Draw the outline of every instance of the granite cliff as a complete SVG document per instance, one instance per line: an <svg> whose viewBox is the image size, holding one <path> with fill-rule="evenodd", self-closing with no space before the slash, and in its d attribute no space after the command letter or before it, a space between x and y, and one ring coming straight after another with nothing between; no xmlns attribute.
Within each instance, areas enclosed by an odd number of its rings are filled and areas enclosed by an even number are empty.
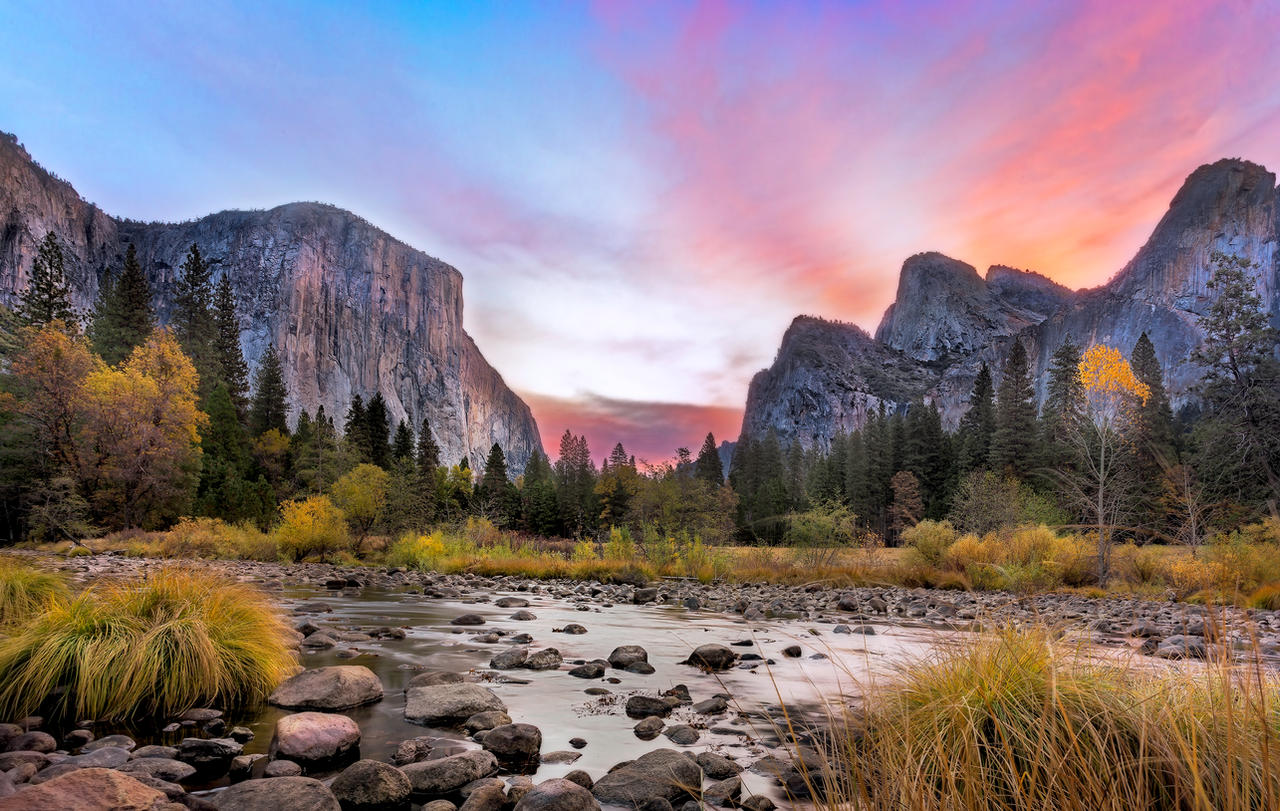
<svg viewBox="0 0 1280 811"><path fill-rule="evenodd" d="M1212 304L1211 257L1214 251L1239 255L1253 260L1256 288L1276 324L1280 326L1280 196L1275 175L1257 164L1232 159L1200 167L1187 178L1149 238L1127 265L1102 287L1073 292L1036 273L993 265L984 278L970 265L937 253L917 254L903 263L895 302L888 309L873 339L856 326L800 317L787 329L773 365L757 374L750 385L742 432L756 437L772 429L784 440L823 447L834 435L860 426L868 407L906 408L916 399L937 403L949 428L955 426L966 409L974 378L984 362L998 374L1013 340L1023 341L1033 362L1041 398L1051 356L1066 336L1083 345L1101 342L1129 351L1144 330L1155 344L1175 406L1187 403L1200 372L1187 359L1203 338L1197 319Z"/></svg>
<svg viewBox="0 0 1280 811"><path fill-rule="evenodd" d="M466 455L474 466L482 463L492 443L500 444L516 472L542 444L530 408L504 383L463 328L462 275L453 267L397 240L350 212L318 203L294 203L263 211L224 211L184 223L144 223L114 218L81 198L71 185L36 165L14 137L0 134L0 300L9 303L25 287L39 240L50 230L61 239L77 307L88 310L105 275L121 267L126 246L134 242L150 282L161 323L169 318L175 276L190 245L196 243L219 275L229 275L236 291L243 351L254 368L270 342L280 351L291 396L291 415L322 406L340 422L354 393L367 397L380 390L394 420L407 419L415 429L428 416L444 460L452 463Z"/></svg>

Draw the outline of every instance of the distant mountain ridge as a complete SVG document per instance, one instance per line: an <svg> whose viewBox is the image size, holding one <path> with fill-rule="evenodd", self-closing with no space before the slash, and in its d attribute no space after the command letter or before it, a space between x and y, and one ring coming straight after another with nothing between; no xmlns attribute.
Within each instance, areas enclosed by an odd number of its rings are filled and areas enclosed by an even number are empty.
<svg viewBox="0 0 1280 811"><path fill-rule="evenodd" d="M834 435L860 427L868 408L902 409L916 399L937 403L949 428L958 424L981 364L988 363L997 377L1014 338L1022 340L1030 355L1041 399L1051 355L1067 335L1080 344L1105 343L1129 352L1144 330L1154 342L1175 406L1186 402L1200 372L1186 360L1203 338L1197 319L1212 303L1210 256L1216 251L1252 259L1256 288L1276 324L1280 326L1280 196L1275 175L1260 165L1237 159L1226 159L1197 168L1185 181L1142 249L1105 286L1074 292L1038 274L997 265L983 277L970 265L935 252L916 254L903 263L895 302L889 306L873 338L856 326L800 316L788 327L772 366L754 375L749 390L741 433L754 438L775 430L783 441L824 448Z"/></svg>
<svg viewBox="0 0 1280 811"><path fill-rule="evenodd" d="M51 230L62 242L76 307L89 310L107 273L120 270L126 245L134 242L153 291L153 302L162 323L169 318L175 277L190 245L196 243L218 276L230 274L236 293L245 358L255 369L269 342L280 352L291 397L291 415L322 406L340 424L353 395L384 394L393 420L407 419L416 433L424 416L429 417L443 460L453 464L466 455L473 466L483 463L493 442L499 443L516 473L542 444L531 410L490 366L463 327L462 276L456 269L394 238L349 211L318 203L292 203L264 211L223 211L183 223L145 223L111 217L33 161L14 136L0 133L0 300L10 304L27 283L38 242Z"/></svg>

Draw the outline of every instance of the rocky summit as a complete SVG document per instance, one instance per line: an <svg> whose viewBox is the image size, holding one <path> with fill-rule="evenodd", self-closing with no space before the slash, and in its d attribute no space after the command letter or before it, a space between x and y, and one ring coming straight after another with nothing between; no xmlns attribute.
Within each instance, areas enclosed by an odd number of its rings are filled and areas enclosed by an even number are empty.
<svg viewBox="0 0 1280 811"><path fill-rule="evenodd" d="M784 443L825 448L834 435L860 428L869 409L901 410L917 400L936 403L948 428L957 426L982 363L988 363L997 379L1013 340L1023 341L1035 370L1039 398L1043 398L1052 354L1067 336L1078 344L1107 343L1128 353L1144 331L1153 341L1175 409L1189 402L1201 371L1186 361L1203 338L1198 320L1216 300L1210 282L1214 252L1249 258L1257 292L1275 323L1280 323L1280 206L1275 174L1256 164L1234 158L1199 167L1185 181L1151 235L1132 260L1103 287L1073 292L1034 272L993 265L983 278L973 266L936 252L910 256L901 269L897 294L873 337L855 325L803 316L796 318L786 332L773 364L753 377L749 390L741 433L758 438L773 429Z"/></svg>
<svg viewBox="0 0 1280 811"><path fill-rule="evenodd" d="M383 394L393 421L404 419L415 429L428 417L443 458L452 462L466 456L476 465L496 441L517 473L541 443L532 412L488 363L463 327L462 276L455 268L403 243L351 212L320 203L292 203L263 211L224 211L181 223L145 223L113 217L81 198L72 185L41 168L12 135L0 133L0 300L9 305L27 284L39 242L51 231L61 241L76 308L88 311L108 274L119 273L127 246L133 242L156 299L152 302L162 324L170 317L176 276L190 245L197 245L218 276L230 275L236 293L243 352L251 367L256 367L270 343L280 351L293 414L321 406L340 421L354 395Z"/></svg>

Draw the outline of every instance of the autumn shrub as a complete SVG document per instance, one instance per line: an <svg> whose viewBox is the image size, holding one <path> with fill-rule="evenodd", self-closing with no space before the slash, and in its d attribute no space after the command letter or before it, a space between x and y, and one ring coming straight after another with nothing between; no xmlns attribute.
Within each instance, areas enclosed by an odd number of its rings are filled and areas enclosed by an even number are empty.
<svg viewBox="0 0 1280 811"><path fill-rule="evenodd" d="M168 558L234 559L268 561L276 560L279 555L279 549L274 539L251 524L233 525L216 518L187 518L182 519L170 530L162 535L158 550L161 556Z"/></svg>
<svg viewBox="0 0 1280 811"><path fill-rule="evenodd" d="M313 496L304 500L288 502L281 505L282 521L274 530L273 535L281 552L298 562L313 554L324 560L349 544L349 534L343 513L325 496Z"/></svg>
<svg viewBox="0 0 1280 811"><path fill-rule="evenodd" d="M1135 585L1147 585L1159 582L1167 555L1162 547L1152 546L1138 546L1131 543L1114 547L1111 556L1111 572L1113 577L1123 582Z"/></svg>
<svg viewBox="0 0 1280 811"><path fill-rule="evenodd" d="M1253 529L1247 528L1216 537L1200 551L1207 565L1213 567L1220 578L1215 584L1226 591L1248 593L1269 582L1280 580L1280 545L1269 540L1271 536L1265 525L1252 525ZM1263 531L1258 531L1257 527L1264 527Z"/></svg>
<svg viewBox="0 0 1280 811"><path fill-rule="evenodd" d="M1048 590L1064 586L1081 586L1093 582L1094 545L1089 541L1076 536L1059 534L1043 525L1018 527L1004 532L993 532L981 537L966 535L955 540L944 553L944 566L951 571L962 572L975 588L1007 590L1025 593Z"/></svg>
<svg viewBox="0 0 1280 811"><path fill-rule="evenodd" d="M386 512L388 490L391 479L389 473L377 465L362 463L340 477L329 489L329 495L335 507L340 510L356 537L357 548Z"/></svg>
<svg viewBox="0 0 1280 811"><path fill-rule="evenodd" d="M166 718L194 706L210 704L230 709L260 702L295 669L293 634L283 614L262 592L213 574L170 568L139 581L94 585L72 600L56 601L0 642L0 717L14 718L40 712L60 720L91 719Z"/></svg>
<svg viewBox="0 0 1280 811"><path fill-rule="evenodd" d="M1261 586L1249 596L1246 602L1247 607L1263 610L1280 611L1280 582Z"/></svg>
<svg viewBox="0 0 1280 811"><path fill-rule="evenodd" d="M1280 807L1280 689L1273 674L1224 664L1189 670L1157 670L1085 655L1056 640L1051 632L1006 630L966 645L940 647L928 658L904 663L888 678L859 691L866 696L856 715L835 719L819 742L819 755L803 773L806 786L816 789L818 808L921 811L1065 809L1069 811L1187 809L1238 811Z"/></svg>
<svg viewBox="0 0 1280 811"><path fill-rule="evenodd" d="M621 527L611 527L608 540L603 544L602 557L607 560L626 561L635 559L637 555L637 548L628 528L623 526Z"/></svg>
<svg viewBox="0 0 1280 811"><path fill-rule="evenodd" d="M933 566L941 566L944 562L947 551L956 540L957 534L950 521L935 521L926 519L903 531L901 535L902 541L913 549L926 564Z"/></svg>
<svg viewBox="0 0 1280 811"><path fill-rule="evenodd" d="M0 628L9 628L49 609L55 604L67 600L69 593L65 578L60 574L28 565L11 557L0 558Z"/></svg>
<svg viewBox="0 0 1280 811"><path fill-rule="evenodd" d="M387 561L390 565L429 571L438 569L440 563L446 553L443 531L437 530L429 534L410 533L402 536L390 548L387 553Z"/></svg>

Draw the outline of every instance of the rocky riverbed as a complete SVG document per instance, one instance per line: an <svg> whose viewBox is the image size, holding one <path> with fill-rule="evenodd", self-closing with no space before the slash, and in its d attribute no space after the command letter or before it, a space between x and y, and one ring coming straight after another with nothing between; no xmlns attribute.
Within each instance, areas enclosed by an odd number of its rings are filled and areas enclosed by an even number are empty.
<svg viewBox="0 0 1280 811"><path fill-rule="evenodd" d="M1048 623L1088 643L1167 658L1198 658L1219 647L1259 652L1273 668L1280 663L1280 614L1146 601L877 588L843 589L664 581L643 586L435 574L386 569L234 562L199 562L272 591L293 616L304 670L275 691L269 704L226 715L218 708L199 708L149 729L85 723L74 729L43 729L39 718L0 726L0 808L76 807L68 797L117 797L109 807L273 808L416 808L476 811L642 807L648 809L737 806L760 811L802 803L813 782L800 772L817 764L810 744L835 708L857 704L864 683L939 645L964 643L976 625L1007 622ZM85 581L143 574L164 562L104 556L43 559Z"/></svg>

